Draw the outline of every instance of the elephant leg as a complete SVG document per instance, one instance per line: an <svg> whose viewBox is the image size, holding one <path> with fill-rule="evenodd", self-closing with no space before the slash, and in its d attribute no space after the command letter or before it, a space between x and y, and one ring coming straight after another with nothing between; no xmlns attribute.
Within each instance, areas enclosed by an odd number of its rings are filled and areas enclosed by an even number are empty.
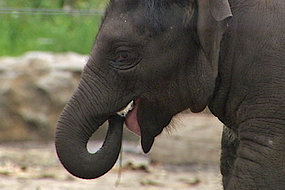
<svg viewBox="0 0 285 190"><path fill-rule="evenodd" d="M239 124L238 132L239 136L238 137L239 141L233 164L230 165L230 169L224 169L226 174L225 182L225 190L270 190L285 189L285 134L284 121L276 118L271 119L265 117L261 118L252 118ZM227 162L225 167L229 166Z"/></svg>
<svg viewBox="0 0 285 190"><path fill-rule="evenodd" d="M239 145L239 141L237 136L232 130L225 126L224 125L223 129L221 147L222 149L221 154L221 158L220 162L221 162L220 168L223 178L223 185L225 188L228 183L233 169L235 158L236 160L236 152Z"/></svg>

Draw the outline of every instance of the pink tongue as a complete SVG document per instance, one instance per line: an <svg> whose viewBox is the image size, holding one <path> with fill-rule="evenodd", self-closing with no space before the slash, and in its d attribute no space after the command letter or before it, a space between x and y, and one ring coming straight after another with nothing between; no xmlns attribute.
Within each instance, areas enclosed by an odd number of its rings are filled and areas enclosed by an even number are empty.
<svg viewBox="0 0 285 190"><path fill-rule="evenodd" d="M137 113L139 102L139 101L138 99L135 103L135 106L134 110L133 110L127 115L126 120L126 124L128 129L134 133L139 136L141 136L141 132L139 124L138 125Z"/></svg>

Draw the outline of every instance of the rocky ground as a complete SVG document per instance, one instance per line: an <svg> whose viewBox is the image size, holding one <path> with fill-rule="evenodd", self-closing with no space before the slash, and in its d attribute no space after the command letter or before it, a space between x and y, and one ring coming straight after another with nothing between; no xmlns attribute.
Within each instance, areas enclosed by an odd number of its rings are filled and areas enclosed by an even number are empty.
<svg viewBox="0 0 285 190"><path fill-rule="evenodd" d="M14 143L5 143L0 145L0 190L85 190L95 189L102 190L120 189L125 190L157 190L161 189L170 190L182 190L186 189L205 190L221 190L221 177L219 173L218 164L215 160L208 162L199 159L195 154L215 154L217 158L219 153L207 152L213 148L206 147L203 149L193 146L188 152L195 152L194 156L196 159L190 158L185 160L183 150L175 152L175 156L169 151L169 156L162 151L162 158L158 157L160 151L157 146L162 142L165 144L163 139L166 135L168 139L173 135L169 134L165 134L160 136L154 146L151 154L145 155L142 153L138 142L124 142L123 146L122 167L120 167L119 160L116 165L109 173L98 179L94 180L83 180L72 177L61 165L56 156L53 143L40 143L36 142ZM207 116L184 116L180 122L182 126L188 123L187 127L180 127L183 132L184 128L192 129L195 134L195 127L199 124L204 127L218 123L215 118ZM91 153L100 147L100 143L96 142L92 142L87 145ZM175 139L179 138L179 132L172 132ZM171 159L177 163L175 165L168 163ZM175 144L170 138L170 144ZM181 141L187 142L182 137ZM195 138L193 142L195 145Z"/></svg>

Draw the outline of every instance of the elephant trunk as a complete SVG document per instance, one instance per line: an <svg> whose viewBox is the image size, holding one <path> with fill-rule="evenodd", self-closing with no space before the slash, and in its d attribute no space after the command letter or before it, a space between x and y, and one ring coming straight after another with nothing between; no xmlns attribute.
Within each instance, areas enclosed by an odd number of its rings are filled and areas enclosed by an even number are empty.
<svg viewBox="0 0 285 190"><path fill-rule="evenodd" d="M123 118L117 115L113 116L103 115L98 116L98 113L93 113L95 112L91 105L86 102L87 100L85 95L82 91L78 90L66 106L59 119L57 125L55 141L56 150L59 158L64 167L72 174L80 178L91 179L102 176L112 168L118 158L121 147L122 137L122 132L124 120ZM109 122L109 128L104 142L100 150L93 154L89 153L87 149L87 144L89 139L92 135L107 119Z"/></svg>

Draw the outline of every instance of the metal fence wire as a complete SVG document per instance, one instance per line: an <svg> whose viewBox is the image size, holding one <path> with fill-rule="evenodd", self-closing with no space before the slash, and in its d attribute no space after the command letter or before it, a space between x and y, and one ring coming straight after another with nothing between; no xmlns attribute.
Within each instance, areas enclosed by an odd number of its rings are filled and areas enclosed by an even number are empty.
<svg viewBox="0 0 285 190"><path fill-rule="evenodd" d="M58 9L48 9L30 8L0 8L0 14L12 14L16 15L20 14L41 15L64 15L75 14L85 16L89 16L102 15L104 12L105 11L93 9L79 9L75 10L71 9L72 10Z"/></svg>

